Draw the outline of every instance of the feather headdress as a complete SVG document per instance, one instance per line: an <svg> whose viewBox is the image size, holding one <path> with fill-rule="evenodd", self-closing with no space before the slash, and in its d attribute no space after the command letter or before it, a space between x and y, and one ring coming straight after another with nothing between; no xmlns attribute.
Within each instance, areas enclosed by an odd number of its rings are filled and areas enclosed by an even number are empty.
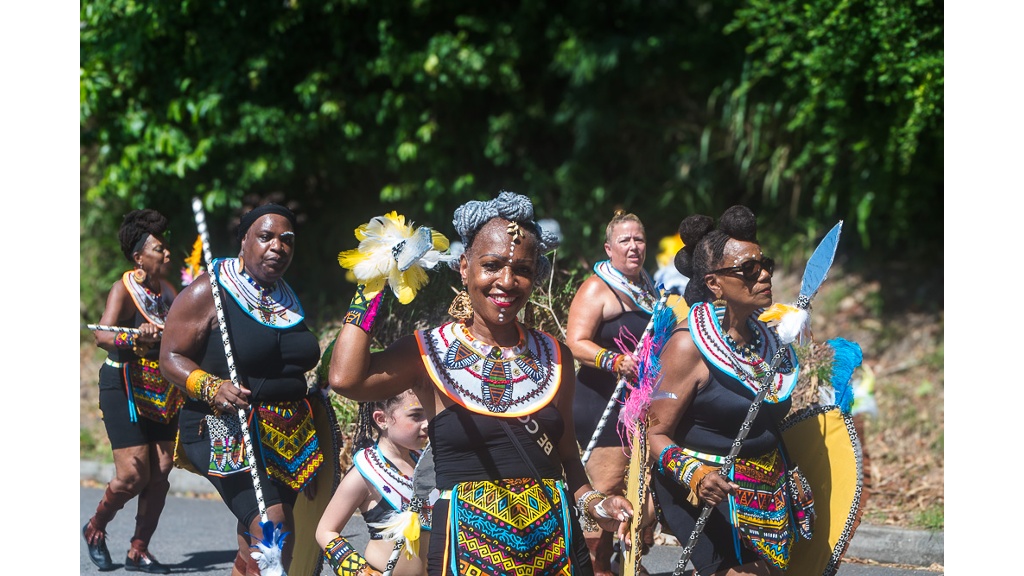
<svg viewBox="0 0 1024 576"><path fill-rule="evenodd" d="M288 532L282 532L282 524L268 520L260 523L262 538L250 547L257 549L250 554L253 559L257 561L262 576L286 576L282 563L282 551Z"/></svg>
<svg viewBox="0 0 1024 576"><path fill-rule="evenodd" d="M449 247L449 241L444 235L425 226L414 228L411 221L407 224L405 216L393 211L385 215L376 217L356 228L355 235L360 242L357 248L339 253L338 260L341 266L352 271L357 281L365 285L364 294L370 300L388 284L401 304L407 304L413 300L418 292L429 280L425 270L435 268L439 262L450 260L445 253Z"/></svg>

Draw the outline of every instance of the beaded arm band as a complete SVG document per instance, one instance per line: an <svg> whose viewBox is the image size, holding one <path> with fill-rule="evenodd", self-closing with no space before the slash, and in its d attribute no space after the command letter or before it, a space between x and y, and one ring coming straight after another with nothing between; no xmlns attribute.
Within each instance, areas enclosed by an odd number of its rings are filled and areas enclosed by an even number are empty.
<svg viewBox="0 0 1024 576"><path fill-rule="evenodd" d="M357 286L348 311L343 320L343 324L354 324L358 326L366 332L369 333L375 319L379 310L380 303L383 297L384 291L382 290L375 295L372 299L367 299L364 294L365 285L361 284Z"/></svg>
<svg viewBox="0 0 1024 576"><path fill-rule="evenodd" d="M215 403L214 399L220 387L225 381L215 376L200 369L196 369L190 373L186 380L186 393L192 398L207 403L216 414L220 414L220 409Z"/></svg>
<svg viewBox="0 0 1024 576"><path fill-rule="evenodd" d="M662 474L672 478L681 485L689 487L690 492L687 496L687 500L694 506L698 505L697 493L701 480L710 473L715 472L720 468L704 464L698 459L688 455L677 445L672 444L663 450L658 460L659 470Z"/></svg>
<svg viewBox="0 0 1024 576"><path fill-rule="evenodd" d="M137 356L142 357L149 351L150 347L149 345L138 343L137 340L136 335L132 333L121 332L115 335L114 342L115 347L123 349L131 349Z"/></svg>
<svg viewBox="0 0 1024 576"><path fill-rule="evenodd" d="M623 354L613 352L604 348L600 348L595 358L595 365L600 369L611 372L616 372L619 364L622 360Z"/></svg>
<svg viewBox="0 0 1024 576"><path fill-rule="evenodd" d="M380 572L372 568L364 557L359 554L343 536L339 535L328 543L324 549L324 556L336 576L381 576Z"/></svg>
<svg viewBox="0 0 1024 576"><path fill-rule="evenodd" d="M577 501L577 508L582 524L582 528L584 532L594 532L600 529L595 518L590 513L589 506L592 501L599 499L602 501L606 498L606 495L596 490L590 490L582 495Z"/></svg>

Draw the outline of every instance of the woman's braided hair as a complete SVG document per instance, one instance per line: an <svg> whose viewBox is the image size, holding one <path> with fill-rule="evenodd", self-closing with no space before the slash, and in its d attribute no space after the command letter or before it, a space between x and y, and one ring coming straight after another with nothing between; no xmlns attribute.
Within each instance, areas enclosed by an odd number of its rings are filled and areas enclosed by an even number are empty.
<svg viewBox="0 0 1024 576"><path fill-rule="evenodd" d="M721 215L716 229L712 217L704 215L692 215L683 219L678 228L679 234L685 245L675 254L674 265L678 271L692 280L687 285L683 296L687 303L693 304L712 300L714 297L703 279L714 270L723 257L726 243L731 239L757 243L757 230L756 217L750 209L740 204L729 208Z"/></svg>
<svg viewBox="0 0 1024 576"><path fill-rule="evenodd" d="M168 222L167 218L157 211L152 209L132 210L125 215L118 232L120 246L124 255L129 261L133 262L133 253L141 249L140 243L150 235L161 237L166 230Z"/></svg>
<svg viewBox="0 0 1024 576"><path fill-rule="evenodd" d="M373 419L373 413L378 410L383 411L386 415L390 416L406 394L413 394L411 389L381 401L358 402L357 430L352 443L352 454L375 444L380 435L381 430Z"/></svg>
<svg viewBox="0 0 1024 576"><path fill-rule="evenodd" d="M470 248L478 231L489 221L496 218L517 222L524 233L533 235L536 240L538 262L537 271L538 278L545 276L550 272L551 264L545 253L559 246L559 239L554 233L546 232L535 222L533 204L527 196L504 190L499 193L498 197L487 201L470 201L457 208L454 214L453 224L467 252ZM458 260L453 260L451 266L457 270Z"/></svg>

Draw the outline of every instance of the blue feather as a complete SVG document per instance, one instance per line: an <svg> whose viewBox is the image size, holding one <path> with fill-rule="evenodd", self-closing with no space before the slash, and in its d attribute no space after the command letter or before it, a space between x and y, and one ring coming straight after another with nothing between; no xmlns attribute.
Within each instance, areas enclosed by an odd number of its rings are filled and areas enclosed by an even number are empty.
<svg viewBox="0 0 1024 576"><path fill-rule="evenodd" d="M839 406L844 414L851 414L854 400L853 388L850 383L854 370L862 364L862 350L858 344L841 338L835 338L827 341L827 344L833 348L834 352L831 374L831 384L834 390L835 404Z"/></svg>
<svg viewBox="0 0 1024 576"><path fill-rule="evenodd" d="M832 264L837 247L843 221L839 221L822 240L815 249L808 261L802 279L800 296L809 299L813 297L824 281Z"/></svg>

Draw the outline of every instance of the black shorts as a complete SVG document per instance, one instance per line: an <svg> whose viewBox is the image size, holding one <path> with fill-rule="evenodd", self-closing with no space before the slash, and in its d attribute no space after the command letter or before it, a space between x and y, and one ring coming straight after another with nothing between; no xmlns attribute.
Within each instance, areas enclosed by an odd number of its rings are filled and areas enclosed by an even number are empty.
<svg viewBox="0 0 1024 576"><path fill-rule="evenodd" d="M156 422L142 416L137 416L137 422L131 422L127 397L121 370L105 364L100 369L99 405L106 430L112 449L140 446L163 441L174 442L178 426L177 416L170 422L166 424Z"/></svg>
<svg viewBox="0 0 1024 576"><path fill-rule="evenodd" d="M195 426L202 430L198 436L194 432L182 431L182 443L186 455L191 464L209 480L239 522L248 529L254 519L260 515L251 474L248 470L233 473L227 476L216 476L208 474L211 452L210 437L207 426ZM261 452L256 448L255 455L258 465L260 486L266 508L280 503L293 508L299 494L290 487L271 478L266 474ZM250 426L250 438L257 442L259 437ZM193 411L186 420L194 421L197 416Z"/></svg>

